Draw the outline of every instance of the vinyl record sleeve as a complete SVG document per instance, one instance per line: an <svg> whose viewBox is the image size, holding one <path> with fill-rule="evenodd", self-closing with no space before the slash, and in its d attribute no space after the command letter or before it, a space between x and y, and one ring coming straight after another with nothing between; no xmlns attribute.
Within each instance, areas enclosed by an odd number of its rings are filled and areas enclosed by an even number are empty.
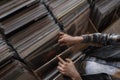
<svg viewBox="0 0 120 80"><path fill-rule="evenodd" d="M107 33L111 33L120 34L120 25L119 27L120 23L120 19L117 20L107 28L102 32Z"/></svg>
<svg viewBox="0 0 120 80"><path fill-rule="evenodd" d="M87 31L88 25L89 16L90 10L89 8L86 8L76 19L69 24L70 25L65 26L65 32L71 35L76 36L83 34Z"/></svg>
<svg viewBox="0 0 120 80"><path fill-rule="evenodd" d="M7 0L4 0L0 1L0 19L1 19L11 14L20 9L24 7L32 4L38 2L38 0L18 0L20 1L16 0L10 0L12 1Z"/></svg>
<svg viewBox="0 0 120 80"><path fill-rule="evenodd" d="M0 74L0 80L38 80L34 77L36 76L32 76L34 75L26 68L26 66L18 61L14 60L16 61L13 61L8 64L1 69L0 70L1 71Z"/></svg>
<svg viewBox="0 0 120 80"><path fill-rule="evenodd" d="M38 3L36 4L35 4L31 6L24 8L26 9L21 10L13 15L13 16L8 17L10 18L5 19L0 22L3 29L4 29L6 35L7 34L8 34L17 29L29 23L30 22L42 17L47 14L47 11L45 7L44 6L44 5Z"/></svg>

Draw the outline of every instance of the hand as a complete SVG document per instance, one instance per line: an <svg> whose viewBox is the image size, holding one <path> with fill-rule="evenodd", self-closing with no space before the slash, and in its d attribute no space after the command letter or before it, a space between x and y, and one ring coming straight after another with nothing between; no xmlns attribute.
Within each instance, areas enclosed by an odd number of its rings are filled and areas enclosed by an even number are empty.
<svg viewBox="0 0 120 80"><path fill-rule="evenodd" d="M71 59L66 59L66 61L65 61L61 58L58 56L57 56L59 60L58 67L57 67L61 74L62 73L64 75L68 76L72 78L72 80L82 80L74 65L74 64Z"/></svg>
<svg viewBox="0 0 120 80"><path fill-rule="evenodd" d="M79 36L74 37L69 35L62 32L58 33L60 34L58 42L62 45L61 46L67 45L65 46L71 46L81 42L83 39L84 38L80 36L78 37Z"/></svg>

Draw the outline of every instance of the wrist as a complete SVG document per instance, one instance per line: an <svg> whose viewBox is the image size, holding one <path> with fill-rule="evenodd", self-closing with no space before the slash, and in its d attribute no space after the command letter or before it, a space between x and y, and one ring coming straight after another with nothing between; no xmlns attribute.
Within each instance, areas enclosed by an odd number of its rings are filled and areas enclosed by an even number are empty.
<svg viewBox="0 0 120 80"><path fill-rule="evenodd" d="M72 78L71 76L72 80L82 80L82 79L79 73L77 71L77 75L76 73Z"/></svg>
<svg viewBox="0 0 120 80"><path fill-rule="evenodd" d="M81 36L76 36L75 39L76 43L81 43L83 41L83 37Z"/></svg>
<svg viewBox="0 0 120 80"><path fill-rule="evenodd" d="M81 76L79 75L80 76L76 76L72 77L72 80L82 80Z"/></svg>

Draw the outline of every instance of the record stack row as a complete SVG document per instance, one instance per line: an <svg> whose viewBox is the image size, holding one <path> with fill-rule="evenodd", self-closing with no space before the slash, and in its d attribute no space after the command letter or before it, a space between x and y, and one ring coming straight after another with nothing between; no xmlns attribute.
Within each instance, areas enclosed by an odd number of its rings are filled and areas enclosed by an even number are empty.
<svg viewBox="0 0 120 80"><path fill-rule="evenodd" d="M113 33L120 34L120 18L117 20L107 28L102 32L106 33Z"/></svg>
<svg viewBox="0 0 120 80"><path fill-rule="evenodd" d="M36 77L33 76L32 72L29 71L24 64L17 60L16 61L14 57L13 54L14 56L14 51L12 51L11 47L7 45L6 41L4 40L3 39L1 34L0 36L0 80L20 80L24 79L27 80L36 80ZM30 77L25 77L28 76Z"/></svg>
<svg viewBox="0 0 120 80"><path fill-rule="evenodd" d="M88 24L89 10L90 12L89 7L89 5L87 1L85 0L61 0L63 1L57 0L52 1L54 0L44 0L45 3L48 7L51 12L52 10L52 13L56 20L62 25L64 26L61 26L63 30L64 28L65 32L71 35L80 35L85 33L88 27L87 24Z"/></svg>
<svg viewBox="0 0 120 80"><path fill-rule="evenodd" d="M87 33L88 26L88 22L90 10L89 9L89 5L86 0L44 0L41 2L38 0L9 0L2 0L4 1L0 1L0 22L1 32L5 39L5 40L11 49L14 53L11 58L12 59L8 59L5 65L0 65L3 68L0 68L1 70L0 75L1 73L0 79L5 80L47 80L52 79L56 80L60 79L60 74L56 68L58 64L58 60L55 55L59 55L64 59L69 56L74 62L79 62L79 57L80 59L81 52L79 52L79 47L78 49L74 46L69 48L65 46L61 47L57 41L58 41L58 34L61 30L71 35L79 35ZM6 48L2 48L5 49L4 54L6 54L5 57L7 55L6 50ZM3 47L3 43L1 44L2 46L0 47ZM4 55L0 55L1 58Z"/></svg>
<svg viewBox="0 0 120 80"><path fill-rule="evenodd" d="M117 12L117 13L120 18L120 5Z"/></svg>
<svg viewBox="0 0 120 80"><path fill-rule="evenodd" d="M11 58L12 59L8 58L10 59L4 63L5 64L0 65L0 80L37 80L37 79L32 72L28 69L26 65L25 65L19 61Z"/></svg>
<svg viewBox="0 0 120 80"><path fill-rule="evenodd" d="M118 8L120 5L120 0L88 0L91 5L91 13L90 17L95 26L98 30L100 33L102 31L116 20L119 18L117 16L116 18L117 12L117 10L119 15L119 9Z"/></svg>
<svg viewBox="0 0 120 80"><path fill-rule="evenodd" d="M15 52L12 52L11 48L8 46L6 42L2 39L2 35L0 35L0 68L2 68L2 64L6 63L6 61L8 61L11 57L12 59L12 57L14 53Z"/></svg>
<svg viewBox="0 0 120 80"><path fill-rule="evenodd" d="M22 13L22 12L25 7L26 9L29 4L29 7L31 3L32 4L38 2L34 0L18 0L20 1L16 0L1 0L0 3L0 28L1 26L0 33L3 35L1 36L0 34L0 80L35 80L37 79L31 71L30 69L29 71L29 67L22 63L19 59L19 61L15 58L18 58L17 54L16 56L16 51L14 51L13 47L10 46L13 46L9 44L8 39L10 39L10 35L11 36L15 34L17 33L12 34L12 32L13 32L18 29L20 28L26 23L23 16L22 15L27 12Z"/></svg>

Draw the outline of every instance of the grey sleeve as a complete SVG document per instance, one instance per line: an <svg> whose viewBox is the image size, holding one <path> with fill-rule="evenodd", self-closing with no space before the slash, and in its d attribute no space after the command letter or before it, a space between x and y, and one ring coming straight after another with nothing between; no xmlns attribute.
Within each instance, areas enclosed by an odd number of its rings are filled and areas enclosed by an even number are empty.
<svg viewBox="0 0 120 80"><path fill-rule="evenodd" d="M90 34L82 35L82 36L84 40L83 39L83 43L96 43L104 45L109 45L120 44L120 34L108 34L96 33L92 33L94 34Z"/></svg>

